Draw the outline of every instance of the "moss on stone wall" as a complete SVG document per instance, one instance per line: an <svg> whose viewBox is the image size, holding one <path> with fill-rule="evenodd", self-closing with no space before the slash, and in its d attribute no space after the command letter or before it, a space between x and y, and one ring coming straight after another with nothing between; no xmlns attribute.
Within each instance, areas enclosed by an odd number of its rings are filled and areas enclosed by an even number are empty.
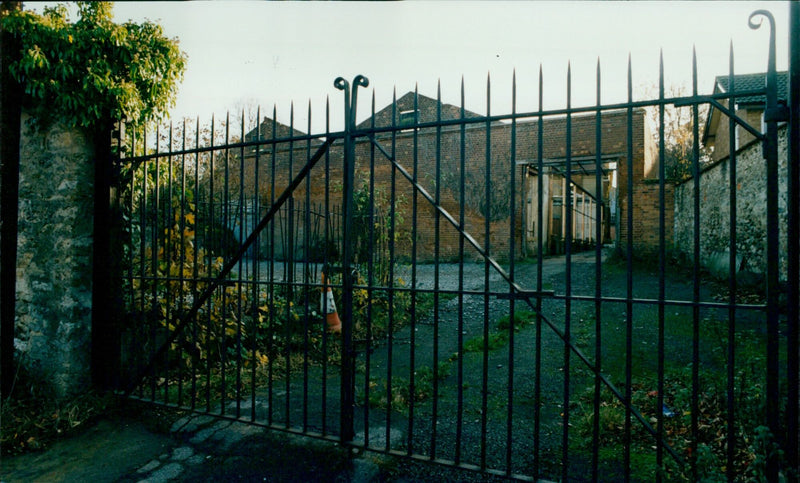
<svg viewBox="0 0 800 483"><path fill-rule="evenodd" d="M90 383L90 353L92 280L93 180L94 174L92 144L79 130L54 123L45 130L32 129L29 115L23 115L20 149L19 222L16 293L17 297L15 343L18 353L18 361L28 376L50 387L57 398L84 391Z"/></svg>

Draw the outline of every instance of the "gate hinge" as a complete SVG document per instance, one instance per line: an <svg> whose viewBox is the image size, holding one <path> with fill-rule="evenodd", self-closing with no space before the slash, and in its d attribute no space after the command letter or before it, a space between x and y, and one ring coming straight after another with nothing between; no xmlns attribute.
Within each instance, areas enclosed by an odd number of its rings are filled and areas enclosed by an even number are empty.
<svg viewBox="0 0 800 483"><path fill-rule="evenodd" d="M789 109L785 102L786 101L779 101L779 105L777 107L770 109L766 109L764 113L764 122L769 122L773 121L778 122L788 122L789 118Z"/></svg>

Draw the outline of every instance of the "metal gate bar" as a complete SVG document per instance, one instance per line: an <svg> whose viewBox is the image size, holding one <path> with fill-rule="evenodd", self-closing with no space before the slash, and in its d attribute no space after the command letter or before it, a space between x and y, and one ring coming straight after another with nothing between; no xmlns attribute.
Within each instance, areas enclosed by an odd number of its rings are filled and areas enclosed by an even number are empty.
<svg viewBox="0 0 800 483"><path fill-rule="evenodd" d="M800 2L790 2L789 34L790 38L789 55L789 130L788 153L788 217L787 222L788 252L787 275L788 285L787 300L789 301L787 309L788 328L787 341L788 350L787 359L788 398L786 414L788 440L786 444L789 468L800 468L800 453L798 449L798 418L798 405L800 401L800 362L799 358L800 342L798 335L800 319L800 37ZM793 478L795 482L800 478L796 474Z"/></svg>

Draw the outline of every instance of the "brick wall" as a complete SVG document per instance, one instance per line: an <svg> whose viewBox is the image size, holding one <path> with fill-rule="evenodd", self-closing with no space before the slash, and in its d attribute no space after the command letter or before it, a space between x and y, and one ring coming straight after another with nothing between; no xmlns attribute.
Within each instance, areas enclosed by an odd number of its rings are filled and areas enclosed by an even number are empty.
<svg viewBox="0 0 800 483"><path fill-rule="evenodd" d="M536 160L539 141L546 160L566 157L567 121L563 115L544 118L543 138L538 140L538 119L521 119L516 123L515 156L511 152L511 123L492 123L487 131L487 123L470 123L464 129L463 177L465 186L463 200L460 186L462 177L462 126L443 126L437 143L437 129L431 128L400 131L393 138L389 132L376 135L377 143L395 158L414 180L433 197L439 185L442 207L459 221L463 203L465 230L482 246L487 246L485 213L490 213L488 245L494 257L503 258L510 256L510 235L514 226L516 257L522 253L522 204L525 200L522 167L511 163ZM414 191L411 183L396 171L394 189L398 212L403 216L397 228L405 242L400 247L402 256L411 256L411 238L416 236L418 260L430 260L434 252L434 207L418 193L416 224L413 215ZM602 113L600 128L603 155L617 155L619 209L618 220L626 220L628 125L626 110ZM323 160L313 172L310 183L303 183L295 193L295 199L324 204L325 185L329 186L330 204L341 204L341 146L334 145L329 154L330 176L326 182ZM387 199L392 190L392 170L390 162L373 144L363 138L358 140L356 148L357 188L373 176L377 191ZM638 187L647 174L657 171L652 154L652 145L643 110L634 110L631 124L634 186ZM575 157L595 155L597 130L595 113L571 116L571 155ZM276 195L289 182L288 164L291 156L293 173L299 172L314 147L307 149L304 141L292 151L283 150L276 158ZM440 256L446 260L458 257L459 231L442 218L439 233ZM266 152L259 161L260 171L259 193L262 198L271 190L270 157ZM436 120L436 101L419 95L418 103L420 123ZM651 215L640 212L643 231L635 233L637 247L652 248L652 241L647 235ZM391 105L375 114L375 126L391 125ZM461 118L460 108L442 105L442 119ZM413 108L413 94L399 98L397 112ZM515 180L515 206L511 207L512 175ZM490 186L488 209L486 193L487 161ZM477 252L468 248L465 257L477 259ZM248 158L244 172L252 172L252 158ZM622 224L620 235L624 238L627 228ZM372 123L366 120L360 127L367 127ZM237 184L234 172L231 185ZM437 159L440 164L437 180ZM468 118L475 113L464 113Z"/></svg>
<svg viewBox="0 0 800 483"><path fill-rule="evenodd" d="M661 223L660 218L661 207L660 198L660 188L657 180L648 180L634 185L633 196L633 224L632 229L634 244L634 257L642 258L657 256L659 248L659 236ZM674 212L674 185L667 183L664 187L664 204L663 208L664 214L665 247L668 251L672 247ZM620 241L621 247L625 248L627 241L627 218L622 218L621 223L625 234Z"/></svg>

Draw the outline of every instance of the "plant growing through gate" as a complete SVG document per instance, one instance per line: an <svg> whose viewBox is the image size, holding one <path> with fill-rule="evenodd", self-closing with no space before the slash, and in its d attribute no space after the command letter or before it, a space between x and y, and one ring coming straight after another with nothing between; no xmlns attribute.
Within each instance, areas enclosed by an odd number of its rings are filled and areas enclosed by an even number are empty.
<svg viewBox="0 0 800 483"><path fill-rule="evenodd" d="M225 397L236 397L252 380L244 376L244 370L255 370L263 379L268 369L281 378L288 360L303 342L302 306L282 291L253 290L252 285L238 281L223 281L191 322L171 344L167 364L168 374L158 380L158 385L170 385L173 393L192 378L199 384L199 393L221 394L224 387ZM137 323L133 329L138 333L134 337L143 346L145 354L157 349L160 342L177 329L176 323L194 304L195 298L208 289L223 267L224 259L197 243L196 216L185 208L182 215L178 210L171 225L164 228L157 243L147 248L133 264L144 269L143 276L133 279L130 313ZM311 342L317 347L321 344L320 337L312 337Z"/></svg>
<svg viewBox="0 0 800 483"><path fill-rule="evenodd" d="M405 220L406 200L403 195L395 193L394 199L384 188L372 186L366 176L354 193L354 229L355 261L358 267L353 297L354 335L356 339L380 340L386 336L390 330L398 330L407 320L409 315L407 311L411 304L411 295L407 292L395 288L405 288L406 282L399 275L398 253L400 243L409 239L410 235L403 227ZM398 248L393 259L390 247L392 243Z"/></svg>
<svg viewBox="0 0 800 483"><path fill-rule="evenodd" d="M148 331L156 330L170 332L175 330L175 322L182 313L190 309L196 297L205 290L220 271L224 262L223 258L197 246L195 227L196 217L193 212L176 212L171 224L164 229L157 242L147 247L141 255L133 260L133 266L142 268L145 276L132 280L133 291L131 312L136 314L138 309L144 309L146 313L137 313L148 322L140 327L146 341ZM172 350L182 353L181 362L187 368L198 363L206 367L225 359L234 349L232 343L238 334L238 322L237 315L248 299L239 285L223 285L220 290L215 291L208 303L198 313L196 325L188 331L187 337L182 337L172 344ZM154 335L147 343L156 344Z"/></svg>
<svg viewBox="0 0 800 483"><path fill-rule="evenodd" d="M299 367L297 362L289 362L304 351L304 344L308 341L311 361L338 363L340 354L334 345L323 350L323 328L315 304L314 288L291 289L263 284L255 291L249 282L222 281L221 285L199 311L196 318L171 345L170 368L177 372L161 381L167 383L192 372L203 375L210 372L221 375L229 371L255 367L263 376L268 364L279 378L287 365ZM189 189L178 196L166 188L164 208L151 214L143 201L135 204L150 221L151 228L137 228L140 234L144 229L145 247L132 259L132 266L141 272L133 279L130 306L134 321L139 321L139 339L155 348L158 341L176 329L175 322L192 307L195 299L208 288L224 264L224 257L202 238L210 236L199 227L203 222L196 214L194 196ZM385 337L389 329L401 328L409 316L410 293L395 290L406 285L402 278L396 277L394 283L386 288L358 288L354 293L354 337L377 339ZM382 261L378 277L384 280L391 273ZM157 185L165 174L144 173ZM356 284L363 287L368 283L360 274ZM330 283L337 285L341 275L333 274ZM157 218L161 227L156 231L151 227ZM164 223L165 214L171 216L170 223ZM171 164L162 171L179 168Z"/></svg>
<svg viewBox="0 0 800 483"><path fill-rule="evenodd" d="M354 252L355 262L360 265L361 269L366 273L370 263L372 264L372 276L374 282L385 286L390 284L391 268L396 268L396 254L394 261L390 256L390 240L398 247L405 240L409 240L409 234L403 227L405 221L406 203L405 195L395 193L394 201L384 187L371 187L368 179L362 179L360 187L354 190L353 198L354 202L353 219L354 244L355 248Z"/></svg>

